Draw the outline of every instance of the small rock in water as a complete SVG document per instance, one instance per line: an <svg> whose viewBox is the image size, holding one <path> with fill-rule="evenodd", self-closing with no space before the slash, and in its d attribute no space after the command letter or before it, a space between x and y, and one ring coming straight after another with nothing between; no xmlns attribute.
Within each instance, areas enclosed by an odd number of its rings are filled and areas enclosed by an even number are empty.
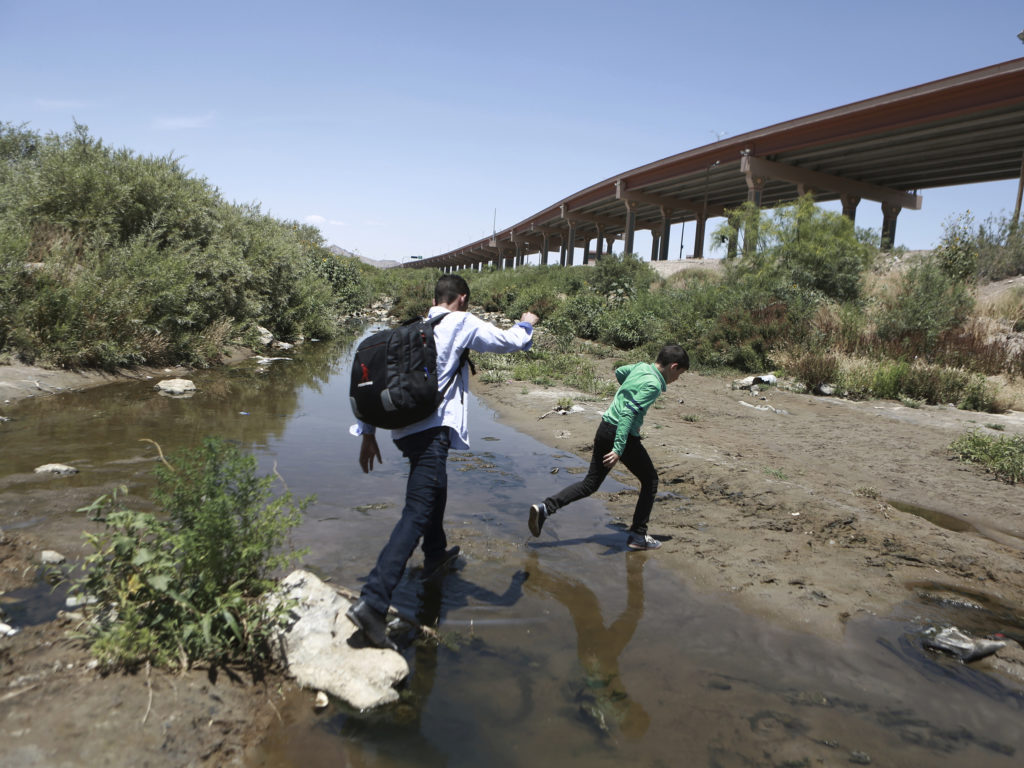
<svg viewBox="0 0 1024 768"><path fill-rule="evenodd" d="M78 473L77 469L68 465L56 463L52 463L39 466L34 471L35 473L44 474L48 473L58 475L72 475Z"/></svg>
<svg viewBox="0 0 1024 768"><path fill-rule="evenodd" d="M180 379L170 379L162 380L155 385L158 390L165 393L175 395L180 395L192 393L197 390L192 380Z"/></svg>
<svg viewBox="0 0 1024 768"><path fill-rule="evenodd" d="M325 709L329 703L328 695L322 691L317 691L314 703L314 709L318 711Z"/></svg>
<svg viewBox="0 0 1024 768"><path fill-rule="evenodd" d="M0 636L11 636L15 634L20 630L12 627L6 623L0 622Z"/></svg>
<svg viewBox="0 0 1024 768"><path fill-rule="evenodd" d="M867 765L871 763L871 759L869 755L863 752L855 751L850 753L849 762L861 765Z"/></svg>
<svg viewBox="0 0 1024 768"><path fill-rule="evenodd" d="M65 556L57 551L49 550L43 550L40 555L42 564L53 565L57 565L65 562L66 560Z"/></svg>

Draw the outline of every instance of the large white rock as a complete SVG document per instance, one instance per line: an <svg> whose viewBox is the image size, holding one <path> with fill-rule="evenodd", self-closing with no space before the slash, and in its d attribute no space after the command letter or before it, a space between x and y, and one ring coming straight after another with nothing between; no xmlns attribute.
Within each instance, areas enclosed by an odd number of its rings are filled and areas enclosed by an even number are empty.
<svg viewBox="0 0 1024 768"><path fill-rule="evenodd" d="M351 603L311 573L304 570L295 570L281 582L286 596L297 601L292 611L295 618L282 635L279 643L289 672L302 687L325 691L345 701L358 710L366 710L398 700L398 693L394 687L409 675L409 667L403 656L395 651L373 648L352 648L347 641L358 629L344 615Z"/></svg>
<svg viewBox="0 0 1024 768"><path fill-rule="evenodd" d="M169 394L180 395L195 392L196 388L194 384L191 380L183 379L172 379L162 380L155 385L156 389Z"/></svg>

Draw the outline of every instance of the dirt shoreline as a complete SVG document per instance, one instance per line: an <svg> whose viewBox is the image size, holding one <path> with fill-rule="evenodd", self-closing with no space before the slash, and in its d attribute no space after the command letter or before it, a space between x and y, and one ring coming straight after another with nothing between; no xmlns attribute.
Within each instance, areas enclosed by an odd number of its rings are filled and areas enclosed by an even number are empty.
<svg viewBox="0 0 1024 768"><path fill-rule="evenodd" d="M733 388L729 379L688 374L671 387L647 417L644 438L662 479L650 532L671 538L653 556L703 590L779 624L840 642L847 623L867 614L889 615L914 595L1005 607L1015 617L1024 599L1024 487L1007 485L978 470L950 460L948 443L970 428L997 434L1024 434L1024 413L982 414L941 407L910 408L891 401L852 402L767 388L756 394ZM120 754L128 765L243 765L276 712L275 703L290 684L278 678L257 682L222 674L215 681L202 669L178 676L155 672L101 677L82 648L66 636L73 620L32 627L0 641L0 733L5 734L5 757L22 766L94 764ZM607 399L594 401L570 390L475 380L473 390L510 425L554 448L589 458L590 441ZM98 386L123 377L0 365L0 405L53 392ZM0 545L0 590L9 591L31 579L42 549L51 547L45 525L26 535L6 535ZM1019 687L1024 677L1024 666L1011 654L979 662ZM599 494L614 518L629 521L635 499L635 490ZM569 397L584 409L574 414L552 413L560 399ZM172 377L182 371L163 370L126 373L132 377ZM613 475L634 490L637 484L624 469ZM894 504L919 506L918 514L899 510Z"/></svg>
<svg viewBox="0 0 1024 768"><path fill-rule="evenodd" d="M988 596L995 605L1020 606L1024 597L1024 490L952 460L947 446L964 431L976 428L995 434L1024 434L1024 413L983 414L942 406L911 408L892 401L857 402L805 395L769 387L756 394L733 387L730 379L687 374L669 389L646 418L645 443L660 474L659 498L650 521L651 533L671 537L655 556L696 584L772 621L838 641L848 620L862 614L888 614L925 581L934 594ZM548 445L569 450L589 460L590 440L606 401L582 402L583 412L539 418L572 392L514 385L484 385L477 390L508 424ZM614 517L628 523L635 503L635 491L601 495ZM942 525L896 508L911 504ZM638 484L623 468L612 475L635 489Z"/></svg>

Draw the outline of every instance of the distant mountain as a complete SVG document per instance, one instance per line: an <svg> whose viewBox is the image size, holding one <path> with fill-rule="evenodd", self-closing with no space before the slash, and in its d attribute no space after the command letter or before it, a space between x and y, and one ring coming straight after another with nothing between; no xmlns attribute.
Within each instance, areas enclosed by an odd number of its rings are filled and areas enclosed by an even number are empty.
<svg viewBox="0 0 1024 768"><path fill-rule="evenodd" d="M331 253L340 256L359 259L362 262L371 266L383 269L384 268L399 266L400 262L392 260L374 260L352 252L337 246L332 245L327 248Z"/></svg>

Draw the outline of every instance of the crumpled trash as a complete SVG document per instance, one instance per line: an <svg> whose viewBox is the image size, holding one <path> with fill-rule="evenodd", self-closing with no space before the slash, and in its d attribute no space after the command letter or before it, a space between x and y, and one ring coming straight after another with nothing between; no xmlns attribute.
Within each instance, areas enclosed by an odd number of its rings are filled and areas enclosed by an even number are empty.
<svg viewBox="0 0 1024 768"><path fill-rule="evenodd" d="M1006 646L1006 641L986 638L974 638L955 627L948 627L940 630L934 627L926 630L923 635L923 643L925 647L948 652L966 662L974 661L990 655Z"/></svg>

